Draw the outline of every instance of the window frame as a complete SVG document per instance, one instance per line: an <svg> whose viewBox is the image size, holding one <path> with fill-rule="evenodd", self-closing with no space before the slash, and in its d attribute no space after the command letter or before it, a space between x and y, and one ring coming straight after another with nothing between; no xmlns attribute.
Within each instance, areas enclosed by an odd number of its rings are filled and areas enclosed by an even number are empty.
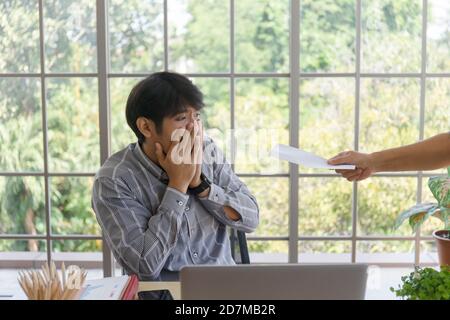
<svg viewBox="0 0 450 320"><path fill-rule="evenodd" d="M235 130L235 91L236 79L247 78L284 78L289 80L289 141L291 146L298 147L301 136L299 136L299 108L300 102L299 87L301 79L326 78L347 78L355 80L354 150L359 150L360 102L361 78L411 78L420 79L420 107L418 140L424 140L426 80L441 77L450 78L450 73L427 73L427 20L428 0L422 0L421 69L419 73L361 73L361 14L362 0L355 0L356 34L355 72L343 73L306 73L300 71L300 0L290 0L289 39L289 73L235 73L235 0L229 0L230 30L229 38L230 54L230 71L223 73L185 73L189 78L224 78L229 80L230 90L230 128ZM103 270L106 277L114 274L114 259L102 236L96 235L54 235L51 230L51 217L50 178L55 177L92 177L96 174L91 172L71 173L49 173L48 162L48 144L46 86L46 79L53 78L89 77L98 79L100 162L104 163L111 153L111 111L109 79L146 76L146 73L110 73L108 35L108 0L96 0L97 73L50 73L45 70L45 37L43 7L43 0L39 0L40 73L1 73L0 78L16 77L31 78L39 78L41 82L41 93L44 164L44 172L0 172L0 177L30 176L43 177L45 190L45 217L46 233L41 235L9 234L0 234L0 239L17 240L26 240L33 239L46 241L47 260L52 261L52 240L103 240ZM396 240L407 240L414 241L414 261L402 263L385 264L399 266L421 265L421 243L434 239L420 235L420 230L412 236L360 236L357 232L358 210L357 206L358 186L356 182L352 182L352 230L349 236L299 236L298 224L299 220L299 178L340 178L336 173L323 173L310 174L300 173L298 165L290 163L288 173L278 174L239 174L240 177L283 177L289 179L289 218L287 236L248 236L248 241L288 241L288 263L303 262L299 253L299 241L351 241L351 263L357 262L357 245L359 241ZM421 203L424 179L437 174L414 172L412 173L389 173L375 174L376 177L412 177L417 179L416 202ZM168 0L162 0L164 11L164 70L169 70L168 22ZM231 150L235 150L235 140L230 136ZM235 155L231 154L233 160Z"/></svg>

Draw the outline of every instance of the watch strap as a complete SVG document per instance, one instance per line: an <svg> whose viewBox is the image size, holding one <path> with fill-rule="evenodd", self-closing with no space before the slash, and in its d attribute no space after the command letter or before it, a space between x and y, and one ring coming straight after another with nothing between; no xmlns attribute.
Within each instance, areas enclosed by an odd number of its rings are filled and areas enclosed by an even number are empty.
<svg viewBox="0 0 450 320"><path fill-rule="evenodd" d="M200 177L201 181L201 182L198 186L193 188L189 188L189 191L194 194L196 195L201 193L207 189L211 186L211 184L207 177L202 173Z"/></svg>

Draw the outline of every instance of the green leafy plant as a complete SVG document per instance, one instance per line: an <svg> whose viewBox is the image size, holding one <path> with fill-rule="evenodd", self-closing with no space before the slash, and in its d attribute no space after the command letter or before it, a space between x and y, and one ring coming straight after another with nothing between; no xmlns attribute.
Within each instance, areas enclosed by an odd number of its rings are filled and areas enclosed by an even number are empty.
<svg viewBox="0 0 450 320"><path fill-rule="evenodd" d="M409 224L414 232L428 219L433 216L438 218L444 222L444 228L449 231L446 236L450 239L450 167L448 167L448 177L431 177L428 182L429 188L437 201L437 203L426 203L418 204L401 213L397 219L395 224L395 228L398 228L405 220L409 219Z"/></svg>
<svg viewBox="0 0 450 320"><path fill-rule="evenodd" d="M440 271L432 268L422 268L416 267L415 271L406 276L401 277L402 282L398 289L391 287L390 290L395 293L397 297L401 297L407 300L450 300L450 266L442 266Z"/></svg>

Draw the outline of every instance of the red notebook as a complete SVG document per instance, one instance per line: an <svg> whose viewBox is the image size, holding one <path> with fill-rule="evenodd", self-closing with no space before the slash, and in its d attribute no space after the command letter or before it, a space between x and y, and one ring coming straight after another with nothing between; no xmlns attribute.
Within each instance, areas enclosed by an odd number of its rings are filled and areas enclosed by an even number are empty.
<svg viewBox="0 0 450 320"><path fill-rule="evenodd" d="M135 275L131 275L133 276L130 276L128 283L123 293L122 294L121 300L135 300L138 289L139 281L137 276Z"/></svg>

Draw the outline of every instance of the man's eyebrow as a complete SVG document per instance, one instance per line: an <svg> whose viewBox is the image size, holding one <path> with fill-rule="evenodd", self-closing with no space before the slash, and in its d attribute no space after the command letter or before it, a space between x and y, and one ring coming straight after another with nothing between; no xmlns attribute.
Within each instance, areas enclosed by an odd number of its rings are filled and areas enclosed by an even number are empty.
<svg viewBox="0 0 450 320"><path fill-rule="evenodd" d="M185 109L181 111L179 111L177 112L172 115L172 117L175 117L181 114L188 112L188 111L189 110ZM201 110L196 110L192 113L201 113Z"/></svg>
<svg viewBox="0 0 450 320"><path fill-rule="evenodd" d="M173 118L178 116L184 113L186 113L186 111L181 111L177 112L173 114L172 115L171 117Z"/></svg>

